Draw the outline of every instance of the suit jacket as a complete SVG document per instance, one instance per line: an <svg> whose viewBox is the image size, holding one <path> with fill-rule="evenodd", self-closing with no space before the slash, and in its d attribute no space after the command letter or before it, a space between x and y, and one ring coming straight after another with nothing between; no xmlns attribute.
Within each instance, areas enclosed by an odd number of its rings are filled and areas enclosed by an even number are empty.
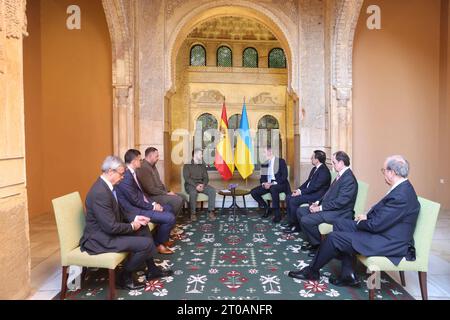
<svg viewBox="0 0 450 320"><path fill-rule="evenodd" d="M148 211L153 211L152 199L148 197L147 198L149 202L148 203L144 201L144 194L139 187L136 182L131 172L127 169L124 176L123 180L117 185L115 187L116 192L119 203L123 210L127 218L130 222L135 219L136 215L140 215L149 216Z"/></svg>
<svg viewBox="0 0 450 320"><path fill-rule="evenodd" d="M113 194L106 183L99 177L87 194L86 203L86 223L83 235L80 241L81 251L86 251L90 254L96 254L108 252L117 252L117 242L122 240L116 236L125 235L132 235L133 231L131 224L126 222L126 219Z"/></svg>
<svg viewBox="0 0 450 320"><path fill-rule="evenodd" d="M322 198L330 187L331 180L331 176L330 171L326 165L322 164L319 168L313 167L310 173L308 178L299 188L301 191L302 196L308 196L309 199L317 199L311 201L315 201Z"/></svg>
<svg viewBox="0 0 450 320"><path fill-rule="evenodd" d="M323 214L324 218L327 223L333 222L337 218L352 218L354 214L354 208L358 191L358 186L357 181L351 169L347 169L341 177L337 181L333 181L328 190L320 202L322 206Z"/></svg>
<svg viewBox="0 0 450 320"><path fill-rule="evenodd" d="M367 220L361 222L357 224L357 229L363 232L356 232L352 242L353 248L358 252L366 256L386 256L397 266L405 256L408 260L415 260L415 252L413 236L420 208L420 204L417 198L417 195L411 183L407 180L400 184L388 194L369 211L367 215Z"/></svg>
<svg viewBox="0 0 450 320"><path fill-rule="evenodd" d="M151 165L149 162L144 159L142 162L141 167L136 170L137 179L139 181L143 191L147 194L151 196L162 195L167 195L167 190L166 186L162 182L159 173L156 167Z"/></svg>
<svg viewBox="0 0 450 320"><path fill-rule="evenodd" d="M288 183L289 185L288 176L288 172L286 163L284 159L276 157L274 161L274 173L277 184L284 184ZM269 165L269 161L268 161L263 164L261 164L261 171L260 182L261 184L267 182Z"/></svg>

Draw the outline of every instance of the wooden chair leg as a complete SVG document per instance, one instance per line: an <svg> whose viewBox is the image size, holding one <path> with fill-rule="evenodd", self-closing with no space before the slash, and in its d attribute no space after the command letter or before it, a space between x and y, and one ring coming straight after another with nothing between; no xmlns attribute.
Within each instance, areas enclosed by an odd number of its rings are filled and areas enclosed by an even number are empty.
<svg viewBox="0 0 450 320"><path fill-rule="evenodd" d="M369 286L369 282L368 280L369 294L369 300L375 300L375 287L371 288ZM371 275L371 279L374 276L375 272L372 272Z"/></svg>
<svg viewBox="0 0 450 320"><path fill-rule="evenodd" d="M401 284L404 288L406 285L405 276L404 271L399 271L401 282Z"/></svg>
<svg viewBox="0 0 450 320"><path fill-rule="evenodd" d="M67 289L68 271L68 266L63 266L62 269L62 279L60 296L60 300L64 300L66 296Z"/></svg>
<svg viewBox="0 0 450 320"><path fill-rule="evenodd" d="M115 277L115 270L113 269L109 269L109 300L114 300L116 297Z"/></svg>
<svg viewBox="0 0 450 320"><path fill-rule="evenodd" d="M418 272L419 277L419 281L421 290L422 299L424 300L428 300L427 282L427 272Z"/></svg>
<svg viewBox="0 0 450 320"><path fill-rule="evenodd" d="M369 289L369 300L375 300L375 289Z"/></svg>
<svg viewBox="0 0 450 320"><path fill-rule="evenodd" d="M201 203L201 210L203 210L204 205L203 204L203 200Z"/></svg>
<svg viewBox="0 0 450 320"><path fill-rule="evenodd" d="M326 239L326 235L321 234L321 241L324 241Z"/></svg>

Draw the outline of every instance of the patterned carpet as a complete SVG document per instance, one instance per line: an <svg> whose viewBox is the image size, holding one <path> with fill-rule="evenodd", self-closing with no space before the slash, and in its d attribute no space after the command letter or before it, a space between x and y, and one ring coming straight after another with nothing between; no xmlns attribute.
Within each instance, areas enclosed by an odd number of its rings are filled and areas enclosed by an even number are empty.
<svg viewBox="0 0 450 320"><path fill-rule="evenodd" d="M181 225L185 232L179 236L174 255L158 255L155 260L159 266L174 270L173 276L148 282L145 288L140 290L117 290L118 299L155 300L324 300L361 300L368 299L368 293L365 282L360 289L336 287L328 283L329 275L340 273L340 261L334 260L322 270L320 281L303 281L287 277L288 272L308 265L311 261L306 252L300 250L301 245L305 244L300 234L286 235L281 232L280 225L273 225L270 221L261 219L259 209L250 209L233 215L227 210L213 222L209 221L204 212L196 223ZM93 299L106 299L108 289L107 282L107 274L102 270L89 271L80 291L68 292L68 299L80 300ZM381 281L382 289L377 291L376 298L384 300L409 300L413 299L404 289L386 274L382 274ZM367 278L364 270L359 270L360 277ZM141 275L140 280L145 280Z"/></svg>

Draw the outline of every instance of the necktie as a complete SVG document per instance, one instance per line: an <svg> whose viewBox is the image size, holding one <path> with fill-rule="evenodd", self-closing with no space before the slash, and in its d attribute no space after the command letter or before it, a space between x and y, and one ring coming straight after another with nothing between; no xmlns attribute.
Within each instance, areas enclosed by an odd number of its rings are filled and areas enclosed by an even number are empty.
<svg viewBox="0 0 450 320"><path fill-rule="evenodd" d="M112 189L114 190L112 192L117 203L118 203L117 194L116 195L116 190Z"/></svg>
<svg viewBox="0 0 450 320"><path fill-rule="evenodd" d="M144 202L149 203L149 202L144 193L137 179L136 174L137 173L133 172L133 176L136 183L138 187L141 191L143 194L143 196Z"/></svg>
<svg viewBox="0 0 450 320"><path fill-rule="evenodd" d="M313 171L311 175L310 180L308 183L306 188L309 188L309 186L311 182L312 178L316 172L317 171L317 167L315 167L314 166Z"/></svg>

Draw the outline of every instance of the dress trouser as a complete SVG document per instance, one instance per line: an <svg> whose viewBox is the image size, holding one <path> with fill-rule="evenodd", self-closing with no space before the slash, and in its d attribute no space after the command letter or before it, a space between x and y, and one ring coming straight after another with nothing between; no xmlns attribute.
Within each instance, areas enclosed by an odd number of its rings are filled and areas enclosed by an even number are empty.
<svg viewBox="0 0 450 320"><path fill-rule="evenodd" d="M189 205L191 214L195 214L197 203L197 197L199 192L194 187L189 185L186 189L186 190L189 195ZM200 192L206 194L208 197L208 211L213 211L215 208L216 194L216 190L212 187L210 185L206 185L203 192Z"/></svg>
<svg viewBox="0 0 450 320"><path fill-rule="evenodd" d="M357 253L352 246L352 240L357 230L356 226L356 222L350 219L339 219L333 226L333 232L328 235L326 239L321 245L315 257L311 266L312 271L317 272L330 261L334 258L339 258L342 262L341 277L346 277L350 275L354 272L353 266L356 258Z"/></svg>

